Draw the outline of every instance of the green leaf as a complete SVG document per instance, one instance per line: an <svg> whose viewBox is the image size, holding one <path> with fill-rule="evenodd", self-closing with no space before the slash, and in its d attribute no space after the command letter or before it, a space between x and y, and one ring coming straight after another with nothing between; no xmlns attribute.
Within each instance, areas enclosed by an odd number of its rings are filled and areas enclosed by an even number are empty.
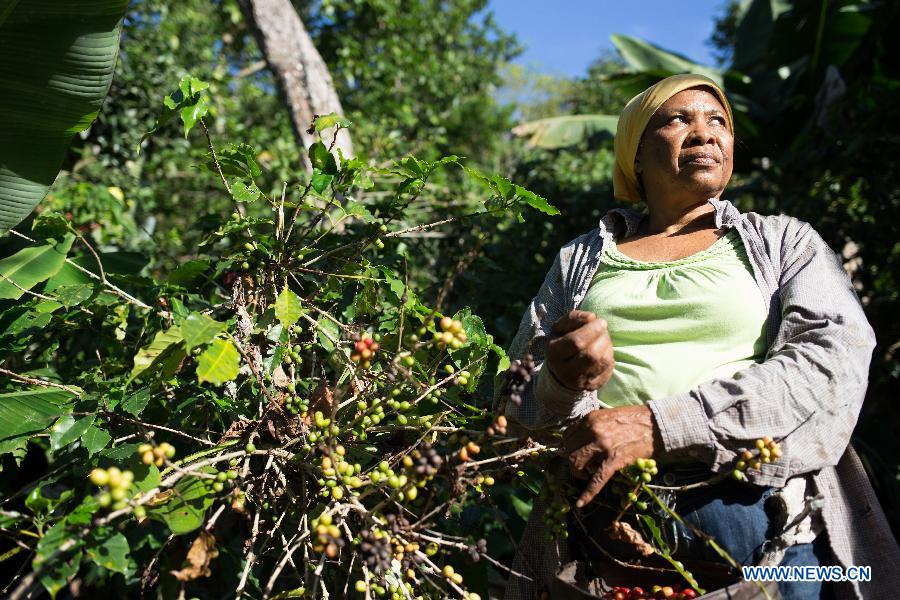
<svg viewBox="0 0 900 600"><path fill-rule="evenodd" d="M72 415L65 415L58 420L51 429L50 438L51 450L57 451L68 446L80 438L88 429L93 423L95 419L95 415L89 415L76 421Z"/></svg>
<svg viewBox="0 0 900 600"><path fill-rule="evenodd" d="M493 184L492 186L497 192L500 197L506 200L511 199L513 195L514 189L513 185L510 180L495 173L490 179Z"/></svg>
<svg viewBox="0 0 900 600"><path fill-rule="evenodd" d="M44 238L52 238L59 239L63 238L66 234L71 232L71 227L69 222L62 214L55 212L42 212L34 218L32 225L32 231L34 234Z"/></svg>
<svg viewBox="0 0 900 600"><path fill-rule="evenodd" d="M200 381L207 381L219 385L235 378L238 374L240 363L240 355L238 351L230 340L216 339L210 345L198 358L197 374Z"/></svg>
<svg viewBox="0 0 900 600"><path fill-rule="evenodd" d="M127 461L136 458L137 447L141 444L135 443L125 443L107 448L100 452L100 456L108 459L112 461L121 462Z"/></svg>
<svg viewBox="0 0 900 600"><path fill-rule="evenodd" d="M372 223L377 220L365 206L358 202L349 200L344 207L345 213L361 220L366 223Z"/></svg>
<svg viewBox="0 0 900 600"><path fill-rule="evenodd" d="M516 195L530 206L550 216L559 215L560 211L556 207L552 205L544 198L520 186L516 185L515 187Z"/></svg>
<svg viewBox="0 0 900 600"><path fill-rule="evenodd" d="M349 318L356 319L363 315L367 315L375 309L377 302L377 290L375 282L368 280L363 283L362 287L355 297L352 304L348 308L351 314Z"/></svg>
<svg viewBox="0 0 900 600"><path fill-rule="evenodd" d="M326 190L334 179L334 175L324 173L318 169L314 169L311 181L312 188L318 193L321 194Z"/></svg>
<svg viewBox="0 0 900 600"><path fill-rule="evenodd" d="M195 126L197 121L208 113L208 100L206 96L199 93L209 88L207 83L190 76L185 76L180 80L178 89L167 96L163 99L164 110L153 127L142 136L138 145L138 150L145 139L155 133L178 113L183 123L185 138L191 129Z"/></svg>
<svg viewBox="0 0 900 600"><path fill-rule="evenodd" d="M58 172L73 136L87 129L96 117L110 86L118 53L120 21L128 5L127 0L94 0L90 2L4 2L0 12L0 108L4 123L0 130L0 234L20 223L43 198Z"/></svg>
<svg viewBox="0 0 900 600"><path fill-rule="evenodd" d="M288 327L296 323L304 311L299 297L286 286L278 296L275 303L275 314L277 319L284 327Z"/></svg>
<svg viewBox="0 0 900 600"><path fill-rule="evenodd" d="M189 285L209 268L209 260L196 259L188 261L177 266L170 274L168 280L168 284L185 287Z"/></svg>
<svg viewBox="0 0 900 600"><path fill-rule="evenodd" d="M179 83L180 88L186 97L195 95L209 88L209 83L192 76L185 76Z"/></svg>
<svg viewBox="0 0 900 600"><path fill-rule="evenodd" d="M419 300L414 291L405 285L403 281L391 269L382 266L377 268L388 285L389 296L393 296L390 300L392 304L400 305L402 297L406 294L406 301L403 305L402 308L410 308L419 304Z"/></svg>
<svg viewBox="0 0 900 600"><path fill-rule="evenodd" d="M274 325L266 336L268 340L279 343L271 345L270 349L263 360L263 366L266 372L270 374L273 373L274 369L282 363L283 357L287 350L290 335L287 328L280 325Z"/></svg>
<svg viewBox="0 0 900 600"><path fill-rule="evenodd" d="M611 40L629 66L636 71L655 71L664 77L672 74L685 73L693 73L707 76L723 88L723 74L721 70L701 65L681 55L663 49L650 43L635 37L613 34Z"/></svg>
<svg viewBox="0 0 900 600"><path fill-rule="evenodd" d="M503 348L495 344L491 344L491 349L498 357L498 362L497 369L495 374L499 374L506 371L510 367L511 363L509 358L507 354Z"/></svg>
<svg viewBox="0 0 900 600"><path fill-rule="evenodd" d="M531 514L533 507L532 502L524 500L515 495L510 496L512 506L517 515L524 521L528 520Z"/></svg>
<svg viewBox="0 0 900 600"><path fill-rule="evenodd" d="M309 149L309 156L312 166L317 169L326 174L334 175L338 173L335 157L331 154L323 143L319 141L311 145Z"/></svg>
<svg viewBox="0 0 900 600"><path fill-rule="evenodd" d="M107 446L112 439L110 434L106 431L92 424L84 433L81 438L84 446L92 456Z"/></svg>
<svg viewBox="0 0 900 600"><path fill-rule="evenodd" d="M180 116L183 124L185 139L190 131L202 117L206 116L209 112L208 101L205 96L200 96L197 100L183 107L180 112Z"/></svg>
<svg viewBox="0 0 900 600"><path fill-rule="evenodd" d="M351 121L334 113L330 113L330 114L317 117L313 122L316 131L320 133L324 130L340 125L341 127L346 128L351 126Z"/></svg>
<svg viewBox="0 0 900 600"><path fill-rule="evenodd" d="M424 179L427 175L426 169L420 161L415 156L407 156L394 163L398 174L405 175L415 179Z"/></svg>
<svg viewBox="0 0 900 600"><path fill-rule="evenodd" d="M126 397L121 406L123 410L135 416L139 416L149 402L151 396L150 387L144 387Z"/></svg>
<svg viewBox="0 0 900 600"><path fill-rule="evenodd" d="M664 553L668 553L669 549L668 545L663 537L659 526L654 519L654 518L646 514L640 514L639 517L641 520L643 525L649 533L654 542L654 545Z"/></svg>
<svg viewBox="0 0 900 600"><path fill-rule="evenodd" d="M231 144L218 152L218 160L226 173L235 174L240 176L253 178L258 177L263 173L256 160L257 153L254 147L245 143L239 144Z"/></svg>
<svg viewBox="0 0 900 600"><path fill-rule="evenodd" d="M89 299L92 295L94 290L92 286L88 284L71 285L61 286L55 290L57 300L66 307L69 308L79 305Z"/></svg>
<svg viewBox="0 0 900 600"><path fill-rule="evenodd" d="M23 249L11 256L0 260L0 299L18 299L23 295L23 290L29 290L37 284L55 275L62 267L65 262L66 256L74 240L74 235L69 235L59 242L51 241L41 242ZM3 194L2 168L0 168L0 194ZM2 198L0 198L0 223L2 223Z"/></svg>
<svg viewBox="0 0 900 600"><path fill-rule="evenodd" d="M71 550L77 550L84 542L79 538L72 538L68 533L68 521L64 518L45 530L37 545L33 566L37 568L46 563L46 569L40 581L48 591L53 598L67 583L68 579L77 572L81 556L81 552L74 552L68 556L57 554L57 551L64 542L71 540L75 541Z"/></svg>
<svg viewBox="0 0 900 600"><path fill-rule="evenodd" d="M3 316L3 327L0 327L0 332L5 335L15 337L19 345L20 343L23 350L31 341L30 333L35 333L47 326L52 319L52 315L47 312L39 312L26 309L24 306L18 306L10 309Z"/></svg>
<svg viewBox="0 0 900 600"><path fill-rule="evenodd" d="M318 342L326 351L331 352L335 349L337 340L340 338L340 329L338 325L328 317L322 316L317 322L317 334Z"/></svg>
<svg viewBox="0 0 900 600"><path fill-rule="evenodd" d="M69 557L53 560L49 566L43 572L40 580L42 584L48 592L51 598L55 599L57 595L61 590L69 585L69 580L77 574L81 564L82 556L82 552L76 552Z"/></svg>
<svg viewBox="0 0 900 600"><path fill-rule="evenodd" d="M75 395L65 390L51 389L39 389L0 394L0 443L7 442L20 437L41 432L51 425L57 418L69 411L69 401Z"/></svg>
<svg viewBox="0 0 900 600"><path fill-rule="evenodd" d="M83 497L81 502L67 517L68 522L73 525L86 525L90 523L94 514L100 509L100 507L95 497L90 495Z"/></svg>
<svg viewBox="0 0 900 600"><path fill-rule="evenodd" d="M261 194L261 192L254 182L250 182L249 185L242 180L238 180L231 185L231 192L235 201L248 203L257 200Z"/></svg>
<svg viewBox="0 0 900 600"><path fill-rule="evenodd" d="M122 533L116 532L115 534L104 540L98 545L91 544L86 547L86 552L95 563L111 571L126 574L128 570L129 556L130 551L127 539Z"/></svg>
<svg viewBox="0 0 900 600"><path fill-rule="evenodd" d="M210 342L221 332L225 330L226 324L215 320L208 316L197 312L193 312L180 324L180 330L188 351L196 347L204 345Z"/></svg>
<svg viewBox="0 0 900 600"><path fill-rule="evenodd" d="M161 477L159 469L153 464L147 465L142 462L136 454L132 454L127 463L127 467L134 475L134 481L133 486L136 492L143 494L148 492L160 486L161 482Z"/></svg>
<svg viewBox="0 0 900 600"><path fill-rule="evenodd" d="M37 545L36 552L36 562L40 563L51 557L68 538L67 533L67 523L66 519L62 519L49 528L45 530Z"/></svg>
<svg viewBox="0 0 900 600"><path fill-rule="evenodd" d="M522 138L526 138L529 146L547 149L558 149L578 144L585 141L596 140L613 139L616 132L618 117L614 116L590 114L586 115L567 115L540 119L523 123L512 129L513 135Z"/></svg>
<svg viewBox="0 0 900 600"><path fill-rule="evenodd" d="M157 332L154 337L153 341L147 346L139 350L134 359L134 365L129 378L129 382L142 374L153 366L159 364L167 355L172 347L179 346L183 339L180 329L176 325L167 330Z"/></svg>
<svg viewBox="0 0 900 600"><path fill-rule="evenodd" d="M174 493L168 501L157 507L152 508L149 512L152 516L165 522L173 534L182 535L190 532L200 527L204 523L206 510L212 505L214 498L202 480L195 477L187 477L178 481L174 487Z"/></svg>

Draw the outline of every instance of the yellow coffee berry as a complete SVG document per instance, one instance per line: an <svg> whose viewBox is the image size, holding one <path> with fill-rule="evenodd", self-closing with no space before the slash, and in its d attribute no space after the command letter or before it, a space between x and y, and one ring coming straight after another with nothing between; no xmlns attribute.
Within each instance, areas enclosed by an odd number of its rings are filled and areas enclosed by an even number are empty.
<svg viewBox="0 0 900 600"><path fill-rule="evenodd" d="M89 478L91 482L98 486L102 486L106 485L109 481L109 476L107 471L103 469L96 468L91 471Z"/></svg>

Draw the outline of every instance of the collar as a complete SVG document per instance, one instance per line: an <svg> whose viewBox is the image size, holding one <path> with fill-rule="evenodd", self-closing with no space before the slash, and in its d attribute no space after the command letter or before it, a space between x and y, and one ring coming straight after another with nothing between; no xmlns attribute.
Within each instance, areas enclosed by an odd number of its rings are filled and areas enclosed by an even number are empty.
<svg viewBox="0 0 900 600"><path fill-rule="evenodd" d="M598 224L599 234L605 241L610 237L621 239L627 238L635 234L641 221L647 213L646 209L642 212L632 208L614 208L606 213ZM706 201L715 208L715 223L717 228L725 227L730 229L736 225L741 216L740 212L730 201L711 198Z"/></svg>

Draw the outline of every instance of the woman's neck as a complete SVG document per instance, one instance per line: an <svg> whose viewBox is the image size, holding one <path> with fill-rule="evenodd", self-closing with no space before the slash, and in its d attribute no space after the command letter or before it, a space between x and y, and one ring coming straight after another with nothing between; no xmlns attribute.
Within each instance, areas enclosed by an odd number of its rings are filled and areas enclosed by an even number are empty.
<svg viewBox="0 0 900 600"><path fill-rule="evenodd" d="M714 222L715 208L706 200L686 205L674 205L667 203L656 203L648 200L648 216L641 224L638 232L649 235L660 234L671 235L692 230L707 228Z"/></svg>

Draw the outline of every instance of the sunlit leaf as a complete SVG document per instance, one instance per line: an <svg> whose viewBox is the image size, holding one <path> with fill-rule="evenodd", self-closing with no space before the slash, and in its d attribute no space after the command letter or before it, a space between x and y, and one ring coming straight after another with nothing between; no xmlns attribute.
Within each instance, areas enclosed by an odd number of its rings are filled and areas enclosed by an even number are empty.
<svg viewBox="0 0 900 600"><path fill-rule="evenodd" d="M92 286L88 284L77 284L75 285L68 285L59 287L54 290L56 299L66 307L69 308L79 305L89 299L92 295L94 290Z"/></svg>
<svg viewBox="0 0 900 600"><path fill-rule="evenodd" d="M615 137L618 117L606 115L566 115L535 120L520 124L512 129L513 135L526 139L529 146L547 149L556 149L571 146L594 139L611 139Z"/></svg>
<svg viewBox="0 0 900 600"><path fill-rule="evenodd" d="M182 337L184 339L188 352L196 347L204 345L210 342L220 333L225 330L226 324L215 320L208 316L201 313L193 312L184 319L179 326Z"/></svg>
<svg viewBox="0 0 900 600"><path fill-rule="evenodd" d="M524 200L528 205L548 215L554 216L560 214L560 212L556 207L552 205L544 198L520 186L516 185L515 188L516 194L519 198Z"/></svg>
<svg viewBox="0 0 900 600"><path fill-rule="evenodd" d="M654 71L659 72L664 76L669 74L690 73L704 75L715 81L717 85L724 86L723 79L723 74L721 70L699 64L679 54L665 50L655 45L635 37L615 34L610 38L628 65L638 71Z"/></svg>
<svg viewBox="0 0 900 600"><path fill-rule="evenodd" d="M117 532L98 545L91 544L86 547L86 552L95 563L109 570L124 574L128 571L129 555L129 548L128 541L122 533Z"/></svg>
<svg viewBox="0 0 900 600"><path fill-rule="evenodd" d="M232 184L231 189L232 196L236 201L246 203L252 202L258 199L261 194L261 192L254 182L249 184L249 185L242 180L238 180Z"/></svg>
<svg viewBox="0 0 900 600"><path fill-rule="evenodd" d="M40 242L25 248L9 257L0 260L0 299L19 299L28 290L56 274L62 267L74 240L74 235L67 235L64 239L58 242L52 241Z"/></svg>
<svg viewBox="0 0 900 600"><path fill-rule="evenodd" d="M216 339L209 346L198 358L197 374L200 381L208 381L214 384L222 384L235 378L238 374L240 363L240 355L238 351L230 340Z"/></svg>
<svg viewBox="0 0 900 600"><path fill-rule="evenodd" d="M178 326L174 326L166 330L157 332L154 337L153 341L147 346L139 350L134 359L134 365L130 377L131 380L139 376L149 369L163 360L167 353L174 347L180 345L183 340L181 332Z"/></svg>
<svg viewBox="0 0 900 600"><path fill-rule="evenodd" d="M317 331L316 333L319 344L329 352L334 350L340 337L340 329L338 325L328 317L322 316L317 322Z"/></svg>
<svg viewBox="0 0 900 600"><path fill-rule="evenodd" d="M277 319L283 326L288 327L296 323L303 313L302 305L299 297L289 288L285 287L278 296L275 303L275 314Z"/></svg>
<svg viewBox="0 0 900 600"><path fill-rule="evenodd" d="M208 114L209 110L208 102L206 96L201 96L195 101L181 108L180 115L183 125L185 138L198 121Z"/></svg>
<svg viewBox="0 0 900 600"><path fill-rule="evenodd" d="M106 430L102 429L95 425L91 425L82 436L82 442L90 455L94 455L108 445L112 438Z"/></svg>
<svg viewBox="0 0 900 600"><path fill-rule="evenodd" d="M95 419L95 415L89 415L76 420L72 415L65 415L57 421L51 429L50 440L51 450L57 451L67 446L80 438L91 426Z"/></svg>
<svg viewBox="0 0 900 600"><path fill-rule="evenodd" d="M210 491L201 479L194 477L187 477L178 481L174 487L174 492L168 501L150 510L150 514L166 523L173 534L180 535L190 532L200 527L204 522L206 510L212 505L214 498Z"/></svg>
<svg viewBox="0 0 900 600"><path fill-rule="evenodd" d="M313 122L316 131L319 132L339 125L345 128L350 127L351 123L349 120L335 113L331 113L326 115L318 116Z"/></svg>
<svg viewBox="0 0 900 600"><path fill-rule="evenodd" d="M313 190L320 194L324 192L331 184L334 179L334 175L321 172L318 168L315 169L311 179L311 183Z"/></svg>

